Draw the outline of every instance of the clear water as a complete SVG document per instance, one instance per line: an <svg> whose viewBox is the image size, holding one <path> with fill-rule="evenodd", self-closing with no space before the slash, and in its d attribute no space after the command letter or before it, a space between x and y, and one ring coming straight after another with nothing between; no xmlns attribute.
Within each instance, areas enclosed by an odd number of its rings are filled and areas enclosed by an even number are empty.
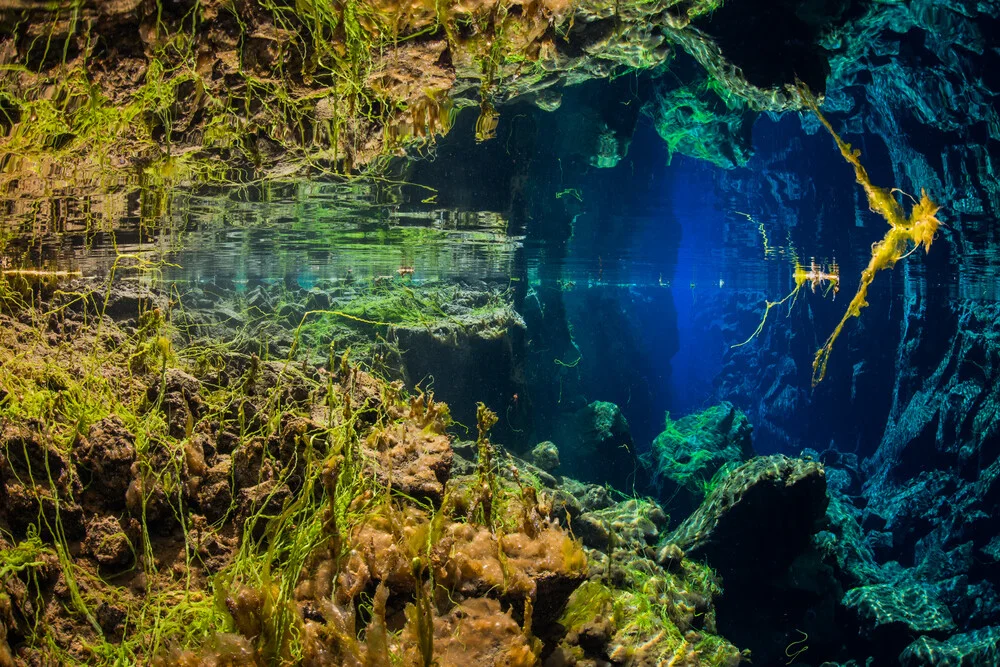
<svg viewBox="0 0 1000 667"><path fill-rule="evenodd" d="M388 182L358 180L347 183L297 181L241 187L174 191L165 200L137 191L94 196L72 191L0 198L3 269L33 269L78 272L86 277L127 279L138 274L163 286L214 283L240 291L263 281L309 289L318 284L369 284L382 279L416 285L446 281L485 280L510 286L513 292L560 292L571 330L591 330L605 324L594 320L594 299L612 299L630 328L629 357L615 357L597 335L583 355L592 367L588 399L619 402L643 441L653 438L665 413L685 414L713 402L716 392L714 377L732 346L752 334L757 317L752 311L735 326L717 326L738 301L762 309L765 300L781 300L793 287L795 262L840 266L840 294L803 291L794 307L808 313L808 321L794 321L804 335L820 343L840 318L869 259L870 247L885 231L885 223L872 214L856 212L858 193L849 170L832 150L826 166L842 176L844 191L811 192L805 179L799 201L783 201L762 179L763 161L803 135L793 118L776 122L764 118L757 124L758 154L745 169L726 172L685 157L643 167L668 186L609 214L583 209L568 240L557 243L534 239L499 212L441 207L422 190ZM872 311L900 308L906 295L923 294L946 300L996 301L1000 296L1000 272L993 227L967 215L963 220L973 247L952 248L947 227L928 258L921 251L876 279L871 294ZM596 360L605 355L633 377L611 381L601 375ZM782 311L771 315L768 327L793 326ZM858 363L863 355L839 359L839 363ZM831 401L848 401L849 397L833 395Z"/></svg>

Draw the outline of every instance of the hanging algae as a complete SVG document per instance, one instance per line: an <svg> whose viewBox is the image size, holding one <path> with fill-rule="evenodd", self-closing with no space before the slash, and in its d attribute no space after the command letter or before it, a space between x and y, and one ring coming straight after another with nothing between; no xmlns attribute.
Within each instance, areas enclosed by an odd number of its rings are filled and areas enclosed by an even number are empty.
<svg viewBox="0 0 1000 667"><path fill-rule="evenodd" d="M853 166L857 181L863 188L868 199L870 209L884 217L890 226L884 238L872 246L871 260L862 273L859 287L843 317L822 347L817 351L814 359L812 383L814 387L824 379L833 345L841 333L845 324L850 318L859 316L861 310L868 305L866 298L869 287L878 271L895 266L896 262L912 253L922 245L927 253L941 222L935 217L940 207L930 199L922 188L920 201L915 201L908 218L892 194L899 190L880 188L872 184L867 172L860 162L860 151L854 149L840 138L820 111L816 99L805 85L799 82L799 92L805 106L810 108L833 137L843 157Z"/></svg>

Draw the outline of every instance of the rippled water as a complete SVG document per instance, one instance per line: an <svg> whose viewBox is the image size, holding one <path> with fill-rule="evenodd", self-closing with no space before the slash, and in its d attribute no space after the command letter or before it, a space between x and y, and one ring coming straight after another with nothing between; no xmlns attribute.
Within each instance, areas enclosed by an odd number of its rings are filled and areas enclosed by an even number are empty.
<svg viewBox="0 0 1000 667"><path fill-rule="evenodd" d="M519 238L507 234L505 219L495 213L442 210L431 205L407 205L394 188L372 183L322 184L303 182L262 188L241 188L208 193L176 192L151 213L138 196L52 199L33 206L8 201L1 232L7 240L7 267L78 271L86 275L106 275L115 265L140 259L162 264L163 276L169 280L230 280L240 284L249 280L294 279L305 287L319 279L365 279L402 273L421 279L440 279L457 275L494 276L512 274Z"/></svg>
<svg viewBox="0 0 1000 667"><path fill-rule="evenodd" d="M462 278L515 279L567 289L646 287L688 291L754 290L779 298L792 288L795 263L839 266L842 292L852 293L882 228L851 229L850 245L837 251L814 244L808 224L797 230L763 212L748 212L749 204L736 198L686 197L649 206L628 220L579 222L570 241L555 249L542 242L528 242L499 212L444 209L431 202L411 201L398 184L378 182L322 183L302 181L196 191L178 190L163 198L134 191L96 196L69 192L43 197L0 198L0 239L3 268L78 271L88 276L106 276L113 267L134 265L138 258L160 266L161 276L170 281L232 280L237 286L256 280L282 280L308 287L320 280L363 280L400 275L416 281ZM990 226L983 226L984 241L966 249L953 247L951 230L943 229L928 258L920 252L880 278L877 284L908 278L908 290L942 290L952 299L997 300L1000 296L1000 258L990 249ZM596 235L604 224L616 231L613 235Z"/></svg>

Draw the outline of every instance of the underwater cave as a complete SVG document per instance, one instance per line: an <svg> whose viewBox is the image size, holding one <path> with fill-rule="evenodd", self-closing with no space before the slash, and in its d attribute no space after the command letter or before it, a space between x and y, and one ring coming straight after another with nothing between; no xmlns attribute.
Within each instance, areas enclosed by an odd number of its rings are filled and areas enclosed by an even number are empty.
<svg viewBox="0 0 1000 667"><path fill-rule="evenodd" d="M646 665L835 667L1000 666L1000 196L994 162L1000 159L1000 4L949 0L618 0L437 0L0 0L0 665L641 667Z"/></svg>

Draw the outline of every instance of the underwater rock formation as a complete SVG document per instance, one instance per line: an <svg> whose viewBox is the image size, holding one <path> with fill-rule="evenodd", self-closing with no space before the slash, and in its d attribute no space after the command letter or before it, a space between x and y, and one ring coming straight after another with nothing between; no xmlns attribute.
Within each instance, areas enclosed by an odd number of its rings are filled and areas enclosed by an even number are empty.
<svg viewBox="0 0 1000 667"><path fill-rule="evenodd" d="M899 657L900 664L904 667L917 667L923 665L934 665L957 664L973 667L985 667L996 664L1000 658L1000 630L996 625L967 633L956 635L942 642L931 637L923 636L911 644Z"/></svg>
<svg viewBox="0 0 1000 667"><path fill-rule="evenodd" d="M509 454L489 440L497 416L480 404L477 442L452 446L449 408L426 393L406 395L401 383L377 379L341 355L318 367L304 360L266 360L198 336L182 347L169 317L154 307L124 322L89 312L101 297L76 291L86 308L17 305L5 300L0 318L0 415L4 419L0 462L0 659L33 663L138 661L160 664L415 664L579 664L595 659L636 666L664 660L691 665L737 665L746 656L716 633L713 604L720 585L710 569L677 553L658 559L655 547L667 517L657 504L644 500L612 501L606 488L552 475ZM566 530L572 515L583 524L609 524L613 537L596 548L585 547Z"/></svg>
<svg viewBox="0 0 1000 667"><path fill-rule="evenodd" d="M688 415L675 421L667 415L664 431L654 439L651 450L639 458L650 471L652 482L660 498L667 502L673 514L682 517L690 515L716 485L723 482L727 473L754 456L751 434L753 430L745 415L729 403L723 403L696 414Z"/></svg>
<svg viewBox="0 0 1000 667"><path fill-rule="evenodd" d="M905 645L911 637L921 635L933 637L947 636L956 626L947 608L928 587L919 585L902 587L895 585L884 584L854 588L845 595L842 603L860 627L862 637L868 640L881 651L891 652L893 646Z"/></svg>
<svg viewBox="0 0 1000 667"><path fill-rule="evenodd" d="M898 368L891 417L877 451L865 462L864 511L859 517L860 525L867 527L866 542L881 562L897 562L896 570L885 566L865 583L923 590L953 623L948 628L938 627L919 645L906 653L910 665L935 642L995 625L1000 616L1000 600L993 576L997 561L991 550L996 540L994 477L996 453L994 444L995 406L996 309L993 304L960 303L930 316L931 301L923 297L909 300L903 316L903 342L894 361ZM901 633L893 642L881 642L886 656L904 651L909 636ZM967 640L955 639L956 648Z"/></svg>
<svg viewBox="0 0 1000 667"><path fill-rule="evenodd" d="M432 621L441 655L462 663L461 651L448 643L455 632L496 630L496 643L484 643L492 654L519 656L517 664L537 664L537 647L510 613L509 605L538 595L536 623L549 623L586 572L586 555L568 533L549 518L540 498L515 485L516 504L505 503L507 481L482 491L484 470L462 483L449 485L452 462L448 408L422 393L406 400L399 385L377 380L342 358L330 368L271 361L220 349L201 358L198 346L174 351L166 319L147 313L126 326L63 307L49 335L36 345L25 332L49 328L46 316L26 305L15 317L0 315L4 429L0 441L0 527L19 542L0 551L0 584L4 592L4 652L29 661L102 661L107 654L133 655L147 662L169 652L176 664L216 655L266 661L298 652L325 665L389 650L403 655L417 651L425 636L416 628ZM377 621L361 647L353 630L353 600L369 587L381 601L383 614L401 613L415 593L421 607L389 646L379 645ZM482 512L506 528L500 534L482 525ZM226 614L211 602L214 575L215 592L226 599ZM167 645L149 641L152 634L171 637ZM238 635L226 639L226 623L234 623ZM48 644L32 641L40 632L52 640Z"/></svg>
<svg viewBox="0 0 1000 667"><path fill-rule="evenodd" d="M740 646L750 650L755 659L769 665L788 658L782 654L785 647L802 638L787 622L788 618L805 618L811 606L823 612L817 621L819 627L830 624L836 599L830 600L829 588L836 588L828 570L819 563L812 546L813 535L824 525L827 500L824 467L817 462L774 455L754 458L727 474L697 510L663 540L690 558L708 563L721 577L725 590L716 603L718 626L721 634ZM813 628L799 621L799 627Z"/></svg>
<svg viewBox="0 0 1000 667"><path fill-rule="evenodd" d="M595 401L576 412L559 436L559 442L572 444L561 450L560 464L564 473L586 482L607 483L616 488L625 491L644 488L645 475L635 451L628 423L617 405L603 401Z"/></svg>
<svg viewBox="0 0 1000 667"><path fill-rule="evenodd" d="M704 558L718 570L730 587L782 572L805 547L823 519L827 503L824 468L816 462L774 455L767 457L757 457L728 473L692 515L683 521L668 539L694 558Z"/></svg>

